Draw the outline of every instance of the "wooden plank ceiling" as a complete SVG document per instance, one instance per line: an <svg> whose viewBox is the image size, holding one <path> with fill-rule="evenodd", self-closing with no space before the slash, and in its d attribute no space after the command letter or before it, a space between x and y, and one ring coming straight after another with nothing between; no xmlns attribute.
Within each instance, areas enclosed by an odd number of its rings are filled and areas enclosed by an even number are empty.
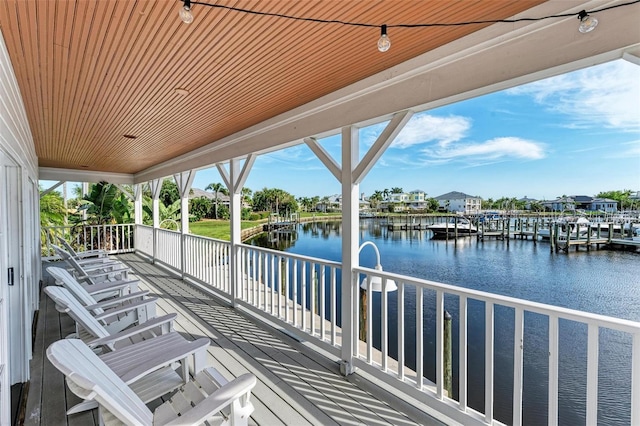
<svg viewBox="0 0 640 426"><path fill-rule="evenodd" d="M391 49L383 54L376 49L380 29L297 21L193 5L194 22L186 26L177 15L182 3L176 0L1 0L0 5L0 24L21 90L41 166L125 173L136 173L261 122L482 28L478 25L415 29L390 29ZM507 18L543 2L538 0L451 1L387 0L368 1L344 0L237 0L208 0L213 3L258 11L321 19L386 24L475 21Z"/></svg>

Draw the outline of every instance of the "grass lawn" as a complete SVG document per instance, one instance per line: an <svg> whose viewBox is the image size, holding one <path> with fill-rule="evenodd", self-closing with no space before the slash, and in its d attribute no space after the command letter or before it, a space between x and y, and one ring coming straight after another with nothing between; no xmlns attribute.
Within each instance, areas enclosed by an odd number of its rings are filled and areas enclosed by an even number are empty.
<svg viewBox="0 0 640 426"><path fill-rule="evenodd" d="M228 241L230 241L230 220L202 220L204 221L194 222L189 224L190 232L193 234L218 239ZM241 221L241 229L245 229L262 224L266 221Z"/></svg>
<svg viewBox="0 0 640 426"><path fill-rule="evenodd" d="M230 241L230 220L221 220L205 219L198 222L189 223L190 232L196 235L228 241ZM310 213L305 212L301 213L301 218L314 217L320 218L323 217L332 217L340 218L340 214L332 213ZM269 219L261 219L263 220L251 221L241 221L241 229L246 229L266 223Z"/></svg>

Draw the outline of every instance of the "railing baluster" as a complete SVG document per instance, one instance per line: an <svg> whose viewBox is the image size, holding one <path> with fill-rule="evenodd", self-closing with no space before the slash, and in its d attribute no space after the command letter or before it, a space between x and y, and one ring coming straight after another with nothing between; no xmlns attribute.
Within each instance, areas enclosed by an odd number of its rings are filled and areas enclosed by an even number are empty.
<svg viewBox="0 0 640 426"><path fill-rule="evenodd" d="M591 322L588 326L587 362L587 384L586 415L586 424L591 425L597 423L598 405L598 365L599 327Z"/></svg>
<svg viewBox="0 0 640 426"><path fill-rule="evenodd" d="M272 254L270 257L270 279L271 277L270 284L270 314L273 315L274 313L274 309L275 279L276 271L275 273L276 256Z"/></svg>
<svg viewBox="0 0 640 426"><path fill-rule="evenodd" d="M298 260L293 258L293 262L292 281L293 281L291 291L292 289L292 301L291 306L293 318L293 323L294 327L298 327L298 314L297 316L298 311L297 294L298 294L297 290L298 284Z"/></svg>
<svg viewBox="0 0 640 426"><path fill-rule="evenodd" d="M311 271L310 296L310 333L313 337L315 335L316 325L315 315L316 311L315 303L316 301L316 294L317 272L317 264L312 262L311 267Z"/></svg>
<svg viewBox="0 0 640 426"><path fill-rule="evenodd" d="M381 298L381 338L382 360L382 371L387 373L388 365L388 294L385 290L388 283L387 277L382 277ZM367 304L372 304L370 300ZM372 287L370 284L368 287Z"/></svg>
<svg viewBox="0 0 640 426"><path fill-rule="evenodd" d="M486 301L485 304L485 422L491 424L494 417L493 399L494 401L494 303Z"/></svg>
<svg viewBox="0 0 640 426"><path fill-rule="evenodd" d="M444 362L443 358L444 350L444 294L442 290L437 290L436 293L436 395L438 399L443 399L444 379Z"/></svg>
<svg viewBox="0 0 640 426"><path fill-rule="evenodd" d="M301 329L306 332L307 330L307 310L306 306L307 284L307 279L306 275L307 267L307 261L302 261L302 269L301 273L302 277L301 288L302 320Z"/></svg>
<svg viewBox="0 0 640 426"><path fill-rule="evenodd" d="M513 395L513 425L517 426L522 424L522 402L523 366L523 358L524 318L523 308L516 307L515 312L514 337L514 372Z"/></svg>
<svg viewBox="0 0 640 426"><path fill-rule="evenodd" d="M424 370L423 347L424 334L423 331L423 310L424 304L422 287L416 285L416 387L422 391L423 385Z"/></svg>
<svg viewBox="0 0 640 426"><path fill-rule="evenodd" d="M331 345L336 345L336 330L337 326L336 321L336 308L337 310L336 302L336 277L337 273L336 268L332 266L330 270L331 272L330 304L331 326Z"/></svg>
<svg viewBox="0 0 640 426"><path fill-rule="evenodd" d="M372 305L373 307L372 298L373 292L372 285L367 285L366 292L366 306L360 309L366 309L366 316L365 331L367 343L367 362L371 364L373 360L373 331L372 312L373 314ZM370 283L371 282L371 278L368 274L365 279Z"/></svg>
<svg viewBox="0 0 640 426"><path fill-rule="evenodd" d="M461 295L459 299L459 314L460 318L459 323L459 401L459 407L461 411L466 412L467 406L467 374L468 370L467 365L468 356L467 337L467 310L468 300L466 296Z"/></svg>
<svg viewBox="0 0 640 426"><path fill-rule="evenodd" d="M558 380L559 362L559 324L558 317L551 315L549 318L549 359L548 410L548 426L556 426L558 423L558 392L559 384Z"/></svg>
<svg viewBox="0 0 640 426"><path fill-rule="evenodd" d="M633 333L632 348L631 394L631 424L636 425L640 424L640 332Z"/></svg>
<svg viewBox="0 0 640 426"><path fill-rule="evenodd" d="M289 294L291 282L290 275L290 259L285 259L284 268L285 269L283 279L283 289L282 289L284 306L283 307L284 311L285 322L290 323L289 300Z"/></svg>
<svg viewBox="0 0 640 426"><path fill-rule="evenodd" d="M404 335L404 293L405 287L403 282L398 282L397 307L398 311L397 326L397 336L398 358L398 370L397 372L399 380L404 381L405 348Z"/></svg>
<svg viewBox="0 0 640 426"><path fill-rule="evenodd" d="M319 284L318 289L320 305L319 309L320 323L320 332L321 340L326 340L326 323L325 319L326 295L326 266L321 264L321 270Z"/></svg>

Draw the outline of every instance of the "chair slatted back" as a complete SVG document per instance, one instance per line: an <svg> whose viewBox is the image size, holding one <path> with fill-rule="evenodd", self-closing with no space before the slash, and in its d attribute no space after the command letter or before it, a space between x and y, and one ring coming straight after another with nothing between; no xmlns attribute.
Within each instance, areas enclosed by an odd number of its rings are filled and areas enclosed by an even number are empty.
<svg viewBox="0 0 640 426"><path fill-rule="evenodd" d="M57 267L49 267L45 269L65 288L77 299L85 306L91 306L99 302L90 294L86 290L67 270ZM97 315L104 312L102 308L97 308L92 311Z"/></svg>
<svg viewBox="0 0 640 426"><path fill-rule="evenodd" d="M85 344L77 339L63 339L50 345L47 351L47 356L53 365L65 375L69 384L69 388L80 397L86 399L94 399L102 406L121 421L129 425L153 425L153 414L139 397Z"/></svg>
<svg viewBox="0 0 640 426"><path fill-rule="evenodd" d="M101 338L110 336L110 335L103 325L97 320L90 313L67 289L57 286L47 286L44 290L47 294L50 297L54 300L56 304L66 312L82 327L89 333L96 338Z"/></svg>

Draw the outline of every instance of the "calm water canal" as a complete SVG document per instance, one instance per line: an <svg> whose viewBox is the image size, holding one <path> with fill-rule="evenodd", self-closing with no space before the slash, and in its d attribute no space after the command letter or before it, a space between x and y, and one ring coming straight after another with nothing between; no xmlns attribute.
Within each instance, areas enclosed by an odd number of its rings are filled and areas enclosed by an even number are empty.
<svg viewBox="0 0 640 426"><path fill-rule="evenodd" d="M565 253L552 253L548 243L518 240L477 242L475 238L461 238L456 241L432 239L430 231L389 231L373 219L361 220L360 241L373 241L379 248L384 270L406 275L558 306L627 319L640 322L640 253L624 251L596 250ZM630 423L630 400L631 336L605 329L600 333L599 374L599 424L621 425ZM567 321L560 322L559 424L584 424L585 414L587 339L587 326ZM548 318L535 314L525 314L524 365L524 424L547 424L548 384ZM495 313L495 411L497 420L510 424L512 416L514 311L508 308L497 307ZM337 222L300 224L293 234L281 238L275 246L263 238L255 238L252 244L284 250L288 252L338 261L341 257L341 224ZM469 405L482 412L484 404L484 303L470 300L468 309L469 383ZM427 307L435 306L435 295L425 294L425 355L426 375L432 381L435 377L435 312ZM407 366L415 367L415 337L415 320L408 317L415 311L415 292L406 291ZM456 297L445 298L445 307L453 317L453 396L457 400L458 348L458 301ZM396 325L397 304L395 293L391 293L389 299L390 354L397 354ZM376 261L372 248L365 248L359 257L362 266L373 267ZM379 332L374 338L374 345L380 347ZM374 296L374 312L381 301ZM379 325L379 316L374 315L373 321Z"/></svg>

